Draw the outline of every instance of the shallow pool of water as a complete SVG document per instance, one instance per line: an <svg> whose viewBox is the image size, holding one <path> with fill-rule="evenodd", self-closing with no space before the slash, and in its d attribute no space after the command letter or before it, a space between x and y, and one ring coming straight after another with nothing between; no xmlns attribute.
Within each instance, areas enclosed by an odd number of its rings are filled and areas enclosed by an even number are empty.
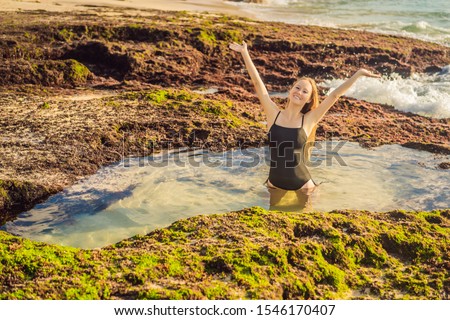
<svg viewBox="0 0 450 320"><path fill-rule="evenodd" d="M137 234L145 234L152 230L166 226L179 219L201 214L221 213L253 206L269 207L269 194L263 183L268 175L267 148L260 148L228 151L224 153L212 154L199 150L188 153L168 153L145 158L134 158L100 169L98 173L83 180L27 212L21 214L15 221L7 223L2 229L31 239L85 248L93 248L108 245ZM436 155L395 145L386 145L373 150L363 149L357 143L331 141L319 143L313 154L310 170L316 182L321 184L311 199L313 210L327 211L335 209L362 209L376 211L395 209L430 210L450 207L450 171L436 168L440 162L449 161L450 157Z"/></svg>

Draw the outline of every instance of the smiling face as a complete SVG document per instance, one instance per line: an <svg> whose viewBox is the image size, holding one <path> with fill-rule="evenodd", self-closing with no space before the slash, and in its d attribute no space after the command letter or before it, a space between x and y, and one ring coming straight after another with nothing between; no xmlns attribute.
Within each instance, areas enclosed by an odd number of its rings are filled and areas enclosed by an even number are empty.
<svg viewBox="0 0 450 320"><path fill-rule="evenodd" d="M299 105L303 105L306 103L310 102L313 89L311 84L309 81L305 80L298 80L294 85L289 92L289 98L291 103Z"/></svg>

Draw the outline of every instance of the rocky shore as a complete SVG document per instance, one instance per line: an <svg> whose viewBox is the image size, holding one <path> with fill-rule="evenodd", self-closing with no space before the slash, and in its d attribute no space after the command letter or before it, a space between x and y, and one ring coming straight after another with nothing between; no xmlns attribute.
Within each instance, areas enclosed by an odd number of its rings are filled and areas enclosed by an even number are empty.
<svg viewBox="0 0 450 320"><path fill-rule="evenodd" d="M343 211L303 214L268 211L255 207L236 212L217 215L204 215L178 221L167 228L155 231L145 236L137 236L98 250L84 250L38 243L0 232L0 299L449 299L450 239L450 211L418 212L395 211L383 213L372 213L361 211Z"/></svg>
<svg viewBox="0 0 450 320"><path fill-rule="evenodd" d="M266 143L264 119L240 57L228 49L229 42L246 40L249 44L255 63L270 91L284 92L299 74L313 77L319 81L336 77L346 77L361 67L387 74L394 72L406 77L415 72L436 72L450 63L450 48L410 39L362 32L263 22L218 14L154 11L137 12L113 9L100 15L88 13L9 12L0 19L0 145L0 220L2 224L85 176L125 156L140 156L168 148L203 147L214 151L240 147L262 146ZM280 235L271 234L262 222L260 233L247 238L249 221L287 221L297 217L251 209L233 214L195 218L145 236L97 251L86 251L39 244L2 233L1 298L227 298L395 298L404 297L449 298L443 280L448 274L448 212L420 213L399 213L401 224L395 227L390 216L398 214L334 213L310 216L307 221L333 225L335 219L350 224L356 219L380 219L408 234L394 246L384 228L358 230L359 241L340 229L332 229L330 234L310 233L315 245L299 238L310 226L299 227L281 240L286 245L284 253L272 252L269 244ZM329 112L317 130L318 140L334 138L355 141L366 147L394 143L435 153L450 154L450 119L434 119L398 111L392 107L343 97ZM235 251L225 242L211 246L225 257L215 262L221 255L191 251L198 240L209 242L214 219L224 228L236 223L243 228L242 240L237 233L224 235L224 239L232 239L242 251ZM188 249L190 261L166 262L169 256L149 256L147 261L138 260L139 252L157 248L170 242L174 245L168 249L181 254ZM67 287L49 288L69 274L70 263L80 264L80 280L67 281ZM295 262L301 258L294 241L305 241L305 250L311 254L311 265ZM274 272L290 281L273 283L262 281L267 272ZM43 253L58 257L50 262L32 262L31 255ZM432 229L408 248L408 242L414 230L422 231ZM411 261L421 263L407 268L417 284L407 282L401 272ZM244 252L244 245L249 241L268 246L265 254L255 247ZM434 244L428 256L410 252ZM364 233L373 237L373 244L361 247ZM235 259L239 254L256 266L239 263ZM203 233L194 232L192 224L206 225ZM171 238L171 234L181 232L176 228L182 228L183 238ZM391 277L378 281L383 272L391 273ZM188 268L189 279L179 279ZM325 237L329 243L324 244L315 237ZM332 241L336 238L347 239L339 244ZM120 268L110 269L119 260ZM173 287L172 281L185 284ZM439 167L444 171L448 162Z"/></svg>

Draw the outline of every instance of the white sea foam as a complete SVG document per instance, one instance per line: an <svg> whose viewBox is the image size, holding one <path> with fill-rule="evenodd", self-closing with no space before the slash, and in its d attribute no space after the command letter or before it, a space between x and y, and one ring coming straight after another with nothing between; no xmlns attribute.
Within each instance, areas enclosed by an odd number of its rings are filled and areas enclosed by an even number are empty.
<svg viewBox="0 0 450 320"><path fill-rule="evenodd" d="M345 95L370 102L387 104L394 106L397 110L407 111L437 118L450 118L450 66L446 66L441 72L432 75L420 74L413 74L410 78L404 79L395 74L380 79L370 78L360 78ZM321 85L330 88L330 91L337 87L345 81L341 79L335 79L319 84Z"/></svg>

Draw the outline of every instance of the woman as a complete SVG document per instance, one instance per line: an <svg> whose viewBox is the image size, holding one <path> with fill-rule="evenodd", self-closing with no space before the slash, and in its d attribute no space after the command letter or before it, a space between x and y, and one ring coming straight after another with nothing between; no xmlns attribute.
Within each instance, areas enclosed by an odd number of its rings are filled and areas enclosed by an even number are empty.
<svg viewBox="0 0 450 320"><path fill-rule="evenodd" d="M241 45L235 43L231 44L230 49L241 53L257 94L266 116L271 160L270 172L266 184L270 193L270 206L277 205L289 190L295 191L300 205L304 206L307 201L307 196L311 194L316 186L311 177L305 163L309 156L307 146L314 142L315 130L318 123L330 108L355 82L360 76L381 77L364 69L360 69L340 86L332 92L319 104L319 100L317 87L313 79L304 77L297 80L289 91L288 102L284 108L279 108L271 99L251 59L245 42Z"/></svg>

